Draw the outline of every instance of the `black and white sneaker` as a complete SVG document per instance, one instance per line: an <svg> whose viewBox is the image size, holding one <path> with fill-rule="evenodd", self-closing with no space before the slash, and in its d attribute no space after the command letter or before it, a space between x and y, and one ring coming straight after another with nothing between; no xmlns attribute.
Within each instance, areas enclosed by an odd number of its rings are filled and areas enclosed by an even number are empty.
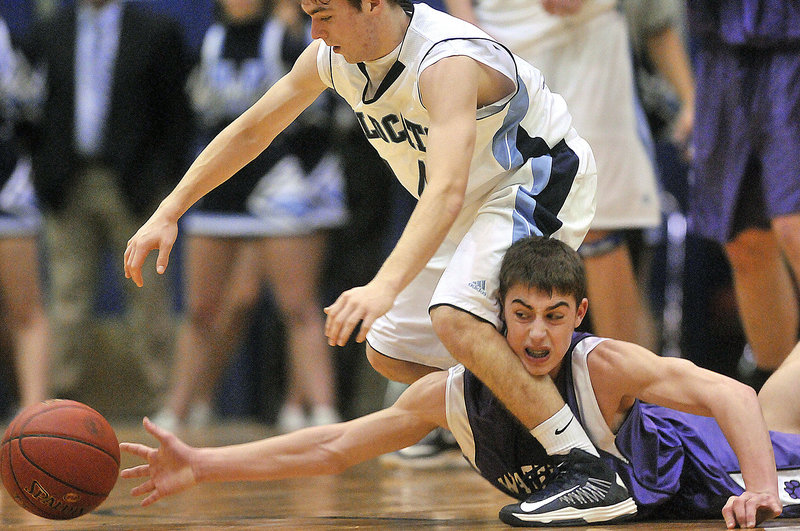
<svg viewBox="0 0 800 531"><path fill-rule="evenodd" d="M611 523L631 518L637 514L636 505L618 475L599 458L575 447L556 467L552 477L542 490L536 492L523 502L509 505L500 510L499 517L504 523L519 527L584 525L599 523Z"/></svg>

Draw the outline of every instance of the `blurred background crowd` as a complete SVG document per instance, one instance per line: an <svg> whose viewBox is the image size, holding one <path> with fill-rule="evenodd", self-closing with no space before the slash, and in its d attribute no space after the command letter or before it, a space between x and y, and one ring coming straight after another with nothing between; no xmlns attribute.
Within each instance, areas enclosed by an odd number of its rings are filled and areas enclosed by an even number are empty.
<svg viewBox="0 0 800 531"><path fill-rule="evenodd" d="M317 102L261 156L185 215L167 274L157 278L152 261L142 290L123 278L122 257L126 242L176 182L202 147L286 72L310 38L306 18L294 0L0 0L0 415L6 419L20 407L50 397L67 397L88 403L111 418L136 418L149 413L168 425L202 425L222 418L247 417L288 430L360 415L383 406L386 381L369 367L360 344L329 348L324 338L322 309L346 289L369 282L397 238L414 204L366 142L353 113L331 94ZM696 128L711 119L707 99L695 104L696 87L713 85L708 52L732 44L723 24L695 0L574 0L577 11L553 15L553 27L568 19L574 35L562 33L526 43L527 24L491 26L514 9L539 9L552 0L430 2L432 6L476 23L544 72L547 83L568 100L579 132L595 147L600 175L631 173L614 191L631 212L639 193L646 206L632 218L598 218L581 250L589 275L591 310L585 327L602 335L638 342L663 355L683 357L757 387L797 342L798 314L791 245L770 236L769 220L755 231L746 226L720 238L692 227L692 183L698 155ZM773 49L798 51L799 36L760 19L755 41L733 43L737 50L756 50L752 63ZM619 36L610 55L579 39L612 28ZM589 86L595 94L585 107L571 101L569 80ZM798 190L798 151L785 160L789 187ZM616 133L630 124L637 132L633 145ZM603 96L603 84L613 77L624 85ZM800 96L789 111L800 122ZM579 68L583 77L558 75ZM728 3L761 6L757 0Z"/></svg>

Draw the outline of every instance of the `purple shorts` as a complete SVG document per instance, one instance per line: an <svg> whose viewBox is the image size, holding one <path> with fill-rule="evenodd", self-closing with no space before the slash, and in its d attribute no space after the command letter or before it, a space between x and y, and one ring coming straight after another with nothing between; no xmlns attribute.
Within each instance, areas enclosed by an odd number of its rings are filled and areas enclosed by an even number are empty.
<svg viewBox="0 0 800 531"><path fill-rule="evenodd" d="M697 84L696 117L694 135L695 157L690 180L689 228L693 232L723 243L730 241L741 231L750 227L768 228L770 220L780 216L800 212L800 49L749 49L720 46L702 48L697 57Z"/></svg>

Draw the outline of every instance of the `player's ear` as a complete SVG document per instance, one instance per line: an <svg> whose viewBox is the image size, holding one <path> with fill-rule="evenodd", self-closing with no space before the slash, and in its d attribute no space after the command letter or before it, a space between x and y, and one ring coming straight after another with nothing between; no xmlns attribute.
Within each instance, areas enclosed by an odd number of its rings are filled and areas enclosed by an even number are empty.
<svg viewBox="0 0 800 531"><path fill-rule="evenodd" d="M588 310L588 298L583 298L577 306L575 323L574 327L576 328L580 325L586 314Z"/></svg>
<svg viewBox="0 0 800 531"><path fill-rule="evenodd" d="M379 7L383 7L383 4L385 4L385 0L363 0L362 4L367 12L372 12Z"/></svg>

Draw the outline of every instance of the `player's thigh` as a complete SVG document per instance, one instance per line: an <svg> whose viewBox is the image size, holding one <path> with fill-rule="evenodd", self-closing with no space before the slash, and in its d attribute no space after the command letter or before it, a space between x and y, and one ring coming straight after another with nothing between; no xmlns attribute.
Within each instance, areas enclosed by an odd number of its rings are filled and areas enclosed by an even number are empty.
<svg viewBox="0 0 800 531"><path fill-rule="evenodd" d="M373 368L382 375L390 380L407 384L411 384L423 376L429 373L440 369L417 363L398 359L383 355L367 344L366 349L367 358Z"/></svg>
<svg viewBox="0 0 800 531"><path fill-rule="evenodd" d="M800 387L796 384L800 378L800 343L798 343L781 365L765 383L759 392L758 397L769 430L800 434L800 410L797 406L800 401Z"/></svg>

